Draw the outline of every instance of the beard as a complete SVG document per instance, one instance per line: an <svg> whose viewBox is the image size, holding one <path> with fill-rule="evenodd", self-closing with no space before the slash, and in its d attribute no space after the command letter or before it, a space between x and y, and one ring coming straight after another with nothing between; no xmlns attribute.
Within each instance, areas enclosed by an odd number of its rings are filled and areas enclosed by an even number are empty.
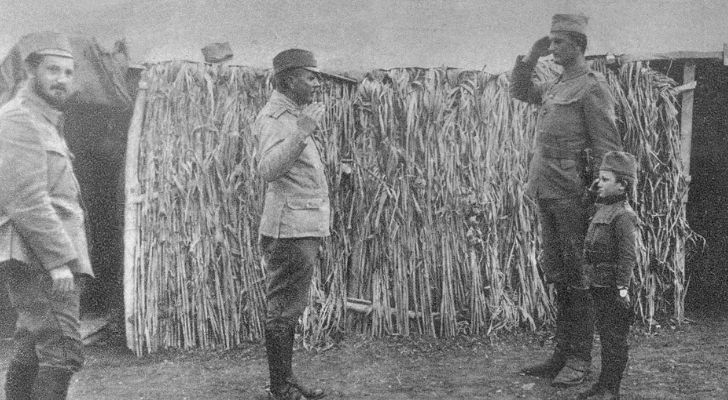
<svg viewBox="0 0 728 400"><path fill-rule="evenodd" d="M64 111L66 109L70 95L69 88L61 84L55 84L46 89L38 80L34 79L32 85L34 93L48 103L53 108L60 111Z"/></svg>

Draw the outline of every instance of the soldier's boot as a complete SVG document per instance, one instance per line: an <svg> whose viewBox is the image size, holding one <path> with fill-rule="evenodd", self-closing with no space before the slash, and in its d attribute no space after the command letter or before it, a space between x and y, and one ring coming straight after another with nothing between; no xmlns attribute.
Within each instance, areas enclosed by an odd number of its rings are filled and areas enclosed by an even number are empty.
<svg viewBox="0 0 728 400"><path fill-rule="evenodd" d="M607 390L603 385L601 381L597 381L589 390L579 393L577 399L579 400L592 399L598 396L602 396Z"/></svg>
<svg viewBox="0 0 728 400"><path fill-rule="evenodd" d="M269 368L270 380L270 398L274 400L308 400L300 390L288 382L288 377L291 371L292 353L292 341L289 337L289 329L282 327L266 327L265 333L266 347Z"/></svg>
<svg viewBox="0 0 728 400"><path fill-rule="evenodd" d="M295 375L291 375L287 380L289 384L297 389L308 399L314 400L324 398L326 395L324 389L311 387L307 386L299 381Z"/></svg>
<svg viewBox="0 0 728 400"><path fill-rule="evenodd" d="M292 352L291 354L291 359L288 363L289 367L286 377L286 382L300 391L306 398L311 400L320 399L327 395L323 389L308 386L301 382L292 371ZM292 349L295 341L295 326L290 326L286 333L285 339L286 341L284 345Z"/></svg>
<svg viewBox="0 0 728 400"><path fill-rule="evenodd" d="M554 378L564 366L566 363L566 359L562 352L558 350L556 350L551 357L544 362L526 367L521 370L521 372L527 375L550 379Z"/></svg>
<svg viewBox="0 0 728 400"><path fill-rule="evenodd" d="M586 361L570 358L552 381L551 385L555 387L567 387L576 386L584 383L590 374L590 363Z"/></svg>
<svg viewBox="0 0 728 400"><path fill-rule="evenodd" d="M605 389L604 391L588 399L593 400L618 400L620 399L619 390L613 391L609 389Z"/></svg>
<svg viewBox="0 0 728 400"><path fill-rule="evenodd" d="M33 388L33 400L65 400L67 395L68 390L73 372L67 369L54 367L40 366Z"/></svg>
<svg viewBox="0 0 728 400"><path fill-rule="evenodd" d="M25 364L12 359L9 365L6 375L5 390L5 396L7 400L31 400L31 396L34 382L38 372L38 364Z"/></svg>

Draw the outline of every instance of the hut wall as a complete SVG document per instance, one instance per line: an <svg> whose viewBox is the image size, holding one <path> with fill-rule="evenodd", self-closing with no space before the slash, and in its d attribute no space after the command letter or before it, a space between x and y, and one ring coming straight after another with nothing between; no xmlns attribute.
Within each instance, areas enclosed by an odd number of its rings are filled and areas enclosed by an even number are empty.
<svg viewBox="0 0 728 400"><path fill-rule="evenodd" d="M306 345L324 345L331 330L358 331L372 336L418 333L431 335L488 334L519 327L534 329L552 321L549 290L541 282L537 261L539 252L538 229L532 203L525 197L523 187L536 118L536 109L508 97L508 76L455 70L410 68L371 72L356 88L334 81L326 83L323 99L328 111L320 141L332 191L332 236L323 248L321 267L314 274L310 303L301 321ZM262 337L264 271L257 246L257 222L262 203L262 184L255 175L254 142L249 128L270 93L266 71L175 62L154 65L142 78L149 85L138 165L141 204L138 229L140 239L131 268L127 269L127 321L133 337L127 344L139 354L165 347L229 347ZM687 187L680 170L677 101L669 92L676 83L638 63L616 71L605 71L618 104L619 121L628 150L639 156L642 167L639 215L646 224L640 245L640 265L636 271L637 312L644 321L662 313L682 315L684 274L673 244L692 237L680 201ZM538 68L541 78L555 74L548 65Z"/></svg>

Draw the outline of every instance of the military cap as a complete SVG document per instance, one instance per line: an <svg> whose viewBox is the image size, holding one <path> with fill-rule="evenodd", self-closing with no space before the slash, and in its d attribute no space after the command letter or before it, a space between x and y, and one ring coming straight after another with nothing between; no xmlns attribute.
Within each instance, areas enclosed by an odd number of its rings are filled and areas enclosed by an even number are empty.
<svg viewBox="0 0 728 400"><path fill-rule="evenodd" d="M72 48L69 39L64 35L59 33L46 31L28 34L22 37L19 42L22 55L24 60L28 58L31 54L61 56L62 57L73 58Z"/></svg>
<svg viewBox="0 0 728 400"><path fill-rule="evenodd" d="M601 162L600 170L609 171L613 172L618 177L629 179L633 182L637 179L637 165L635 157L631 154L626 152L610 151L605 154Z"/></svg>
<svg viewBox="0 0 728 400"><path fill-rule="evenodd" d="M227 61L233 58L233 53L231 48L229 42L222 42L220 43L213 43L209 44L201 49L204 58L206 63L218 63L222 62Z"/></svg>
<svg viewBox="0 0 728 400"><path fill-rule="evenodd" d="M317 63L312 52L306 50L293 48L295 49L291 49L285 50L277 54L273 59L274 74L277 74L281 72L295 68L304 68L314 72L320 72L317 68Z"/></svg>
<svg viewBox="0 0 728 400"><path fill-rule="evenodd" d="M551 32L560 32L558 31L574 32L586 35L586 28L588 20L586 16L579 14L578 15L572 14L555 14L552 18Z"/></svg>

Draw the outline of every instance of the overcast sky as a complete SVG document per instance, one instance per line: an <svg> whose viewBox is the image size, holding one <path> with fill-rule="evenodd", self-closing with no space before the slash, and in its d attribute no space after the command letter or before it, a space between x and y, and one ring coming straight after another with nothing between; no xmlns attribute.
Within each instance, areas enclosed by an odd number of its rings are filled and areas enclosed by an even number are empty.
<svg viewBox="0 0 728 400"><path fill-rule="evenodd" d="M589 17L589 54L662 52L679 50L720 51L728 38L728 0L366 0L135 0L0 0L0 53L2 57L21 35L36 30L54 30L96 37L104 47L110 47L116 39L127 39L133 61L139 63L175 59L202 60L200 49L210 42L230 41L235 56L232 63L268 67L274 54L286 48L302 47L314 50L323 68L342 71L356 71L405 66L435 67L444 66L499 72L510 68L516 55L524 53L533 41L548 32L552 14L560 12L583 13Z"/></svg>

